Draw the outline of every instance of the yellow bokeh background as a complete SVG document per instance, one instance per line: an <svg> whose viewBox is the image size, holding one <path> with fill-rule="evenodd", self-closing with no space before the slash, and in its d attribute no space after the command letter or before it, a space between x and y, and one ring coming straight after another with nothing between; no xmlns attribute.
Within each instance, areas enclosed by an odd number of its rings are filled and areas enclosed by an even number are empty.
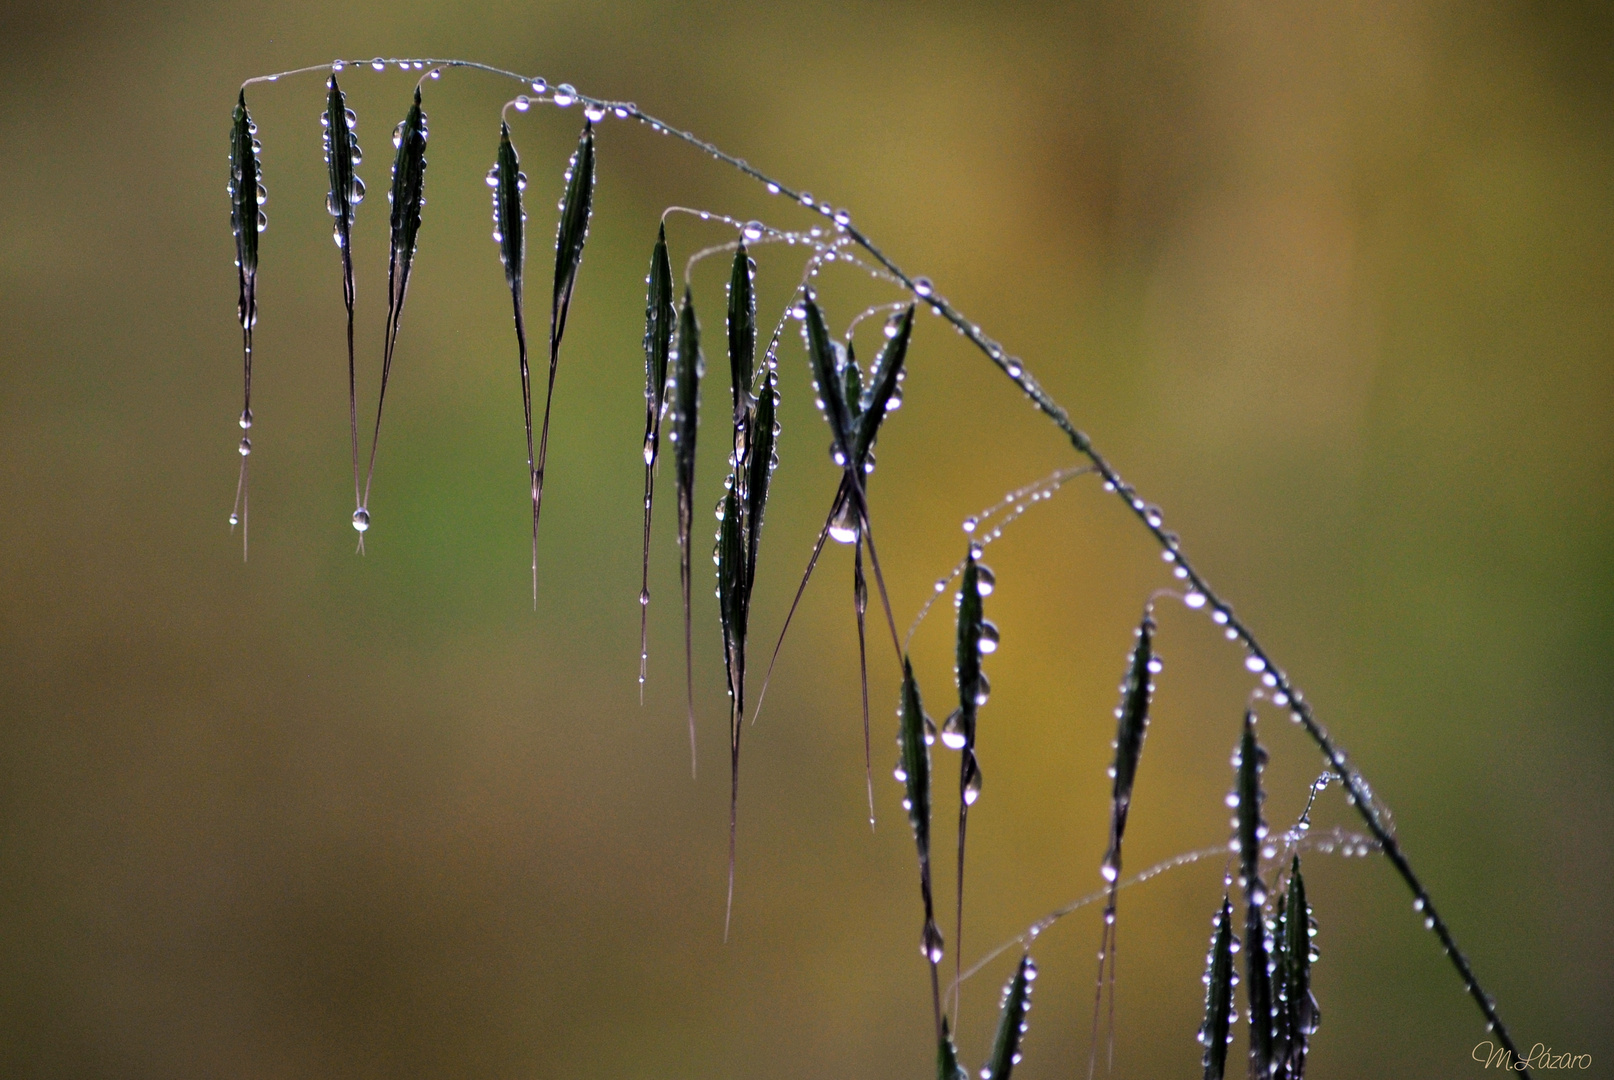
<svg viewBox="0 0 1614 1080"><path fill-rule="evenodd" d="M353 554L340 278L324 203L318 75L251 88L269 196L259 292L250 562L228 530L240 375L225 160L230 109L242 78L343 56L456 56L519 69L638 105L853 213L857 226L1015 352L1147 499L1299 685L1393 811L1401 840L1520 1042L1612 1059L1614 516L1614 20L1601 4L722 4L286 3L5 5L0 22L0 1074L18 1077L927 1076L934 1064L913 848L892 777L896 669L880 620L870 636L877 829L868 829L848 551L832 545L807 592L759 721L744 731L735 924L722 941L727 827L726 707L707 557L724 462L721 258L694 272L709 361L695 534L699 777L689 777L671 471L663 469L653 547L650 680L640 705L637 670L643 279L660 210L675 203L803 229L813 217L674 141L615 119L600 127L596 211L557 379L536 612L529 593L523 438L514 342L484 184L511 84L461 71L429 84L428 206L393 374L365 557ZM1144 597L1172 579L1135 520L1087 479L1026 516L987 554L999 584L986 609L1003 633L979 734L986 789L971 818L966 961L1099 882L1116 686ZM919 317L904 405L887 423L871 488L885 575L902 626L964 549L963 518L1074 458L1055 428L939 319ZM1313 1076L1467 1076L1483 1025L1386 863L1315 855L1306 876L1320 926ZM1225 840L1229 758L1251 676L1204 616L1162 607L1164 663L1128 835L1129 869ZM1200 976L1224 866L1214 858L1122 895L1115 1075L1189 1075L1199 1069ZM788 326L780 354L783 434L753 619L757 679L836 484L798 335ZM364 68L346 77L370 189L357 221L361 413L374 407L384 313L388 136L406 109L411 77ZM1022 1077L1069 1076L1086 1062L1098 921L1089 909L1046 933ZM544 106L512 125L530 180L529 327L545 325L554 203L581 116ZM1294 727L1268 714L1270 818L1291 822L1322 761ZM1007 957L964 986L960 1040L973 1066L985 1057ZM938 719L952 690L945 604L915 638L919 679ZM820 286L836 323L895 293L838 267ZM767 327L800 273L800 248L757 252ZM730 232L675 217L674 264ZM1336 788L1321 800L1319 826L1351 825Z"/></svg>

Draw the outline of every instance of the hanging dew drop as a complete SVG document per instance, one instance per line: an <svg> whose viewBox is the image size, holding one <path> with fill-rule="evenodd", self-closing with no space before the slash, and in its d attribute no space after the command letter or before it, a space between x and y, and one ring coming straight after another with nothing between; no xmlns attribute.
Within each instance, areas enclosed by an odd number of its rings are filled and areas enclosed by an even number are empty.
<svg viewBox="0 0 1614 1080"><path fill-rule="evenodd" d="M249 408L240 414L238 421L240 427L244 430L251 429L253 422L253 415Z"/></svg>
<svg viewBox="0 0 1614 1080"><path fill-rule="evenodd" d="M753 220L747 222L742 229L742 234L745 240L749 242L754 242L762 238L764 231L764 227L760 221Z"/></svg>
<svg viewBox="0 0 1614 1080"><path fill-rule="evenodd" d="M585 106L584 112L587 119L592 122L599 122L605 117L606 113L605 107L597 104L589 104Z"/></svg>
<svg viewBox="0 0 1614 1080"><path fill-rule="evenodd" d="M367 531L370 526L370 517L366 509L360 508L355 511L352 516L352 522L353 528L361 534Z"/></svg>
<svg viewBox="0 0 1614 1080"><path fill-rule="evenodd" d="M555 105L564 108L573 104L577 98L576 89L569 84L563 83L554 90L553 100Z"/></svg>
<svg viewBox="0 0 1614 1080"><path fill-rule="evenodd" d="M842 544L853 544L858 538L857 516L849 501L844 503L833 519L828 531L831 538Z"/></svg>
<svg viewBox="0 0 1614 1080"><path fill-rule="evenodd" d="M934 290L930 279L924 277L920 277L913 280L913 290L920 298L927 298L932 296Z"/></svg>
<svg viewBox="0 0 1614 1080"><path fill-rule="evenodd" d="M994 653L998 650L1000 639L999 631L994 624L988 621L984 621L981 626L978 642L979 651L983 654L989 654Z"/></svg>
<svg viewBox="0 0 1614 1080"><path fill-rule="evenodd" d="M251 455L252 450L252 445L249 438L243 437L240 442L238 447L240 455L244 457Z"/></svg>
<svg viewBox="0 0 1614 1080"><path fill-rule="evenodd" d="M513 104L515 109L519 112L526 112L530 107L530 99L525 95L518 95Z"/></svg>
<svg viewBox="0 0 1614 1080"><path fill-rule="evenodd" d="M991 569L982 565L977 565L977 595L984 597L992 594L995 588L995 575Z"/></svg>

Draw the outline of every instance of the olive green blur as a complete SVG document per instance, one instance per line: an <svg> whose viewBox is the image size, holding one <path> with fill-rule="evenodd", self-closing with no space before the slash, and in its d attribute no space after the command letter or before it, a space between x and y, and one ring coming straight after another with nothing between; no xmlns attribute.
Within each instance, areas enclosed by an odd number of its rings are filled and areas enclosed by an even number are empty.
<svg viewBox="0 0 1614 1080"><path fill-rule="evenodd" d="M662 475L651 552L648 681L639 704L644 281L662 210L676 204L802 230L829 223L662 134L607 117L596 128L597 191L554 389L533 610L529 478L511 304L484 182L516 84L464 70L430 81L425 209L389 386L364 555L356 554L341 262L326 207L318 72L245 90L261 142L268 225L259 242L249 560L227 524L239 464L240 330L227 190L231 116L243 78L348 57L463 57L575 84L689 128L798 188L848 209L855 225L1019 356L1147 500L1275 656L1394 812L1398 837L1519 1042L1614 1065L1614 8L1602 3L106 4L0 6L0 1074L8 1078L927 1077L937 1059L914 846L893 775L900 668L875 588L867 612L876 828L870 831L865 779L851 548L831 542L802 601L758 719L744 731L730 938L724 943L729 784L724 669L711 562L730 423L723 297L731 251L695 263L706 372L693 531L698 775L691 779L671 475ZM1002 648L984 659L992 699L978 710L983 791L970 813L964 967L1044 914L1103 885L1118 685L1149 594L1173 584L1170 567L1133 516L1089 476L1033 509L985 551ZM885 583L899 632L965 551L961 522L1015 487L1077 462L1068 443L993 366L923 308L915 317L902 406L884 421L868 492ZM1310 1076L1468 1076L1487 1034L1408 892L1381 857L1304 856L1318 927ZM1255 683L1206 611L1159 602L1155 648L1164 661L1130 807L1126 873L1179 853L1226 844L1230 760ZM1119 893L1115 1076L1196 1076L1201 980L1228 860L1218 855ZM799 323L787 322L779 351L778 467L750 613L751 702L840 475L815 407ZM391 140L421 74L350 66L341 82L365 152L354 225L360 450L368 454L386 320ZM1047 930L1019 1080L1077 1076L1086 1067L1099 935L1091 906ZM528 296L547 298L562 175L584 122L579 107L507 113L527 185ZM1258 704L1275 830L1292 824L1323 761L1280 710ZM935 745L937 917L952 972L956 752ZM991 1050L1001 987L1015 970L1013 949L964 985L956 1036L973 1074ZM928 702L955 697L950 594L913 639L914 672ZM760 351L801 274L805 248L755 243ZM871 305L905 298L852 265L829 263L815 279L833 331ZM736 231L675 213L666 220L672 271ZM1355 821L1336 785L1319 799L1314 833ZM857 354L872 358L884 316L864 320ZM550 305L528 305L529 334L541 338Z"/></svg>

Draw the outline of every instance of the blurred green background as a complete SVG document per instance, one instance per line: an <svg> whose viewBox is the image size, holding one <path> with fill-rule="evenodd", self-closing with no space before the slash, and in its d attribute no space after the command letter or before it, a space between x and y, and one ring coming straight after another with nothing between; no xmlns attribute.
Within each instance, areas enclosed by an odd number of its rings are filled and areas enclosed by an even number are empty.
<svg viewBox="0 0 1614 1080"><path fill-rule="evenodd" d="M673 142L614 120L600 130L597 209L556 390L537 613L529 597L523 441L513 338L484 185L508 84L461 72L430 85L429 205L391 389L366 558L352 552L339 266L323 204L318 76L253 89L272 223L262 242L251 562L224 524L235 481L240 359L224 164L230 108L242 78L342 56L459 55L638 103L835 204L1018 354L1149 499L1295 678L1395 812L1401 838L1520 1041L1614 1059L1611 483L1614 382L1614 8L1592 3L633 5L470 3L108 4L0 8L0 1073L11 1077L925 1076L933 1064L912 845L891 776L895 666L872 638L877 831L867 827L847 551L830 550L805 600L761 720L746 731L734 934L722 943L727 784L719 643L705 560L725 434L708 425L696 506L700 777L688 775L671 497L657 510L649 691L636 695L643 277L660 208L676 202L797 227L808 217ZM1099 882L1115 692L1143 596L1170 578L1117 500L1078 483L991 549L1002 640L980 733L986 792L972 817L968 959ZM905 407L889 421L872 490L892 598L904 622L963 548L962 518L1072 458L1056 431L936 319L920 321ZM1307 875L1321 924L1314 1076L1468 1076L1482 1025L1386 863L1314 857ZM1128 838L1131 868L1225 838L1229 756L1250 677L1202 616L1161 614L1165 664ZM1203 961L1220 862L1178 871L1122 899L1117 1073L1194 1075ZM754 620L758 653L768 650L836 481L793 331L782 350L784 435ZM373 409L384 309L385 175L412 78L358 70L348 79L371 195L358 214L361 387ZM1089 912L1046 934L1023 1077L1067 1076L1085 1060L1098 919ZM539 108L515 125L531 187L533 311L545 309L553 201L581 116ZM1321 761L1288 724L1268 723L1270 815L1290 821ZM972 1063L985 1057L1004 961L965 986L961 1040ZM946 612L918 637L919 676L939 717L950 687ZM889 294L843 271L826 275L824 298L839 321ZM721 264L703 264L695 279L711 357L721 357ZM769 319L800 270L793 251L759 254ZM673 258L728 237L678 221ZM716 360L704 401L720 420L727 378ZM1351 821L1333 791L1319 821Z"/></svg>

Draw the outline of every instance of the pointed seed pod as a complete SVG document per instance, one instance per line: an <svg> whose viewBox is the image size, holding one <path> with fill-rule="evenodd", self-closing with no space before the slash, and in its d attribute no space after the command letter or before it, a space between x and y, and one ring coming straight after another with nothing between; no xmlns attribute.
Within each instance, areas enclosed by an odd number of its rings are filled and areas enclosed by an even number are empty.
<svg viewBox="0 0 1614 1080"><path fill-rule="evenodd" d="M880 427L884 420L901 380L905 357L911 335L914 308L911 303L900 314L896 322L896 333L887 340L870 372L860 413L852 455L854 462L861 465L868 459Z"/></svg>
<svg viewBox="0 0 1614 1080"><path fill-rule="evenodd" d="M699 404L699 385L703 370L698 322L690 291L687 287L678 317L676 352L672 358L672 405L670 437L674 444L677 508L677 529L680 552L680 577L684 608L684 623L686 650L686 692L693 772L695 759L695 727L692 658L692 610L691 606L692 562L691 533L693 524L694 492Z"/></svg>
<svg viewBox="0 0 1614 1080"><path fill-rule="evenodd" d="M1118 723L1113 767L1112 816L1109 847L1101 867L1103 877L1112 883L1117 880L1121 868L1122 846L1138 764L1149 720L1149 710L1153 688L1153 674L1158 665L1152 646L1155 622L1147 611L1137 631L1135 643L1121 690L1121 701L1117 709Z"/></svg>
<svg viewBox="0 0 1614 1080"><path fill-rule="evenodd" d="M666 398L675 316L672 298L672 276L663 224L659 231L647 277L646 322L643 344L646 368L645 400L646 412L643 452L645 468L641 599L641 650L639 680L642 687L647 677L648 645L647 632L649 599L648 572L656 464L659 453L661 425Z"/></svg>
<svg viewBox="0 0 1614 1080"><path fill-rule="evenodd" d="M1199 1040L1204 1047L1203 1058L1204 1080L1224 1080L1228 1044L1231 1040L1233 986L1235 982L1233 953L1238 943L1232 932L1232 913L1230 900L1225 897L1215 923L1205 976L1206 994L1205 1018L1199 1032Z"/></svg>
<svg viewBox="0 0 1614 1080"><path fill-rule="evenodd" d="M1246 900L1244 951L1246 963L1246 996L1249 1009L1250 1037L1249 1057L1252 1076L1258 1080L1269 1080L1276 1065L1273 1053L1273 1004L1270 953L1264 907L1268 895L1259 874L1261 848L1267 833L1260 809L1264 796L1261 786L1261 772L1267 754L1256 739L1254 711L1247 709L1238 757L1238 825L1241 874Z"/></svg>
<svg viewBox="0 0 1614 1080"><path fill-rule="evenodd" d="M753 371L756 336L756 301L754 287L755 264L750 258L742 240L738 245L732 265L728 294L728 308L727 325L733 407L736 424L742 422L748 400Z"/></svg>
<svg viewBox="0 0 1614 1080"><path fill-rule="evenodd" d="M1029 1009L1032 985L1037 973L1036 965L1027 953L1021 959L1014 974L1004 988L998 1026L991 1057L988 1064L980 1073L981 1080L1010 1080L1013 1068L1020 1060L1022 1043L1026 1029L1026 1015Z"/></svg>
<svg viewBox="0 0 1614 1080"><path fill-rule="evenodd" d="M428 137L427 118L422 108L420 90L417 85L411 107L394 132L395 153L389 197L391 203L387 317L381 383L368 472L361 505L368 526L368 499L373 479L386 393L410 276L416 252L424 202L425 149Z"/></svg>

